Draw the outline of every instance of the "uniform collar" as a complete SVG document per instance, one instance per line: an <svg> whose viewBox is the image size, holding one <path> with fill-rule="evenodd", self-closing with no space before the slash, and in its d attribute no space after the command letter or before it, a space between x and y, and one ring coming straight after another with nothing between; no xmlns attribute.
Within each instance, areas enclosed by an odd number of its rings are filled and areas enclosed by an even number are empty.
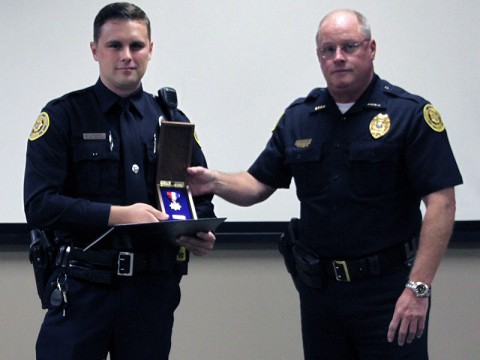
<svg viewBox="0 0 480 360"><path fill-rule="evenodd" d="M118 103L121 97L116 94L110 90L104 85L99 78L97 82L94 86L94 91L99 103L100 108L103 114L106 114L112 107ZM139 86L141 87L128 97L131 103L138 113L143 117L145 109L145 99L143 96L143 87Z"/></svg>
<svg viewBox="0 0 480 360"><path fill-rule="evenodd" d="M374 75L369 85L365 91L347 112L348 113L352 113L364 110L365 109L385 109L386 105L384 102L385 98L383 95L383 87L380 86L382 82L378 75L374 74ZM327 88L322 88L320 93L313 105L312 112L316 112L333 108L338 109L334 99L329 92Z"/></svg>
<svg viewBox="0 0 480 360"><path fill-rule="evenodd" d="M386 106L381 86L378 86L381 84L381 80L377 74L374 74L371 82L368 87L360 97L355 103L350 110L358 111L364 109L384 109Z"/></svg>

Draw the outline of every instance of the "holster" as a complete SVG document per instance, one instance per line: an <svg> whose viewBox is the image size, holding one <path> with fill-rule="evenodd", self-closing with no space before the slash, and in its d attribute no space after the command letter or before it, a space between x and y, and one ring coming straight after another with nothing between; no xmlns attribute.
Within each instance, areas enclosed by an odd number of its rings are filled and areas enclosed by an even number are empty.
<svg viewBox="0 0 480 360"><path fill-rule="evenodd" d="M282 235L279 241L279 252L283 255L285 264L288 271L291 275L294 281L300 280L309 286L316 288L323 288L327 282L327 276L320 260L316 254L301 244L299 240L299 232L300 220L297 218L292 218L288 225L288 231Z"/></svg>
<svg viewBox="0 0 480 360"><path fill-rule="evenodd" d="M296 276L295 257L294 259L293 249L295 245L296 241L298 237L299 218L292 218L288 225L288 229L287 232L282 234L279 240L278 245L280 253L283 255L285 265L288 271L292 276Z"/></svg>
<svg viewBox="0 0 480 360"><path fill-rule="evenodd" d="M53 232L46 231L42 231L38 229L33 229L30 233L30 238L31 242L30 246L29 257L30 261L33 266L35 281L38 295L41 301L42 308L45 309L49 306L44 299L44 295L48 280L53 272L55 266L56 248L56 242Z"/></svg>
<svg viewBox="0 0 480 360"><path fill-rule="evenodd" d="M318 288L324 288L326 285L328 280L327 278L327 274L318 255L313 252L301 244L297 242L293 250L295 265L297 272L299 278L306 284L311 287Z"/></svg>

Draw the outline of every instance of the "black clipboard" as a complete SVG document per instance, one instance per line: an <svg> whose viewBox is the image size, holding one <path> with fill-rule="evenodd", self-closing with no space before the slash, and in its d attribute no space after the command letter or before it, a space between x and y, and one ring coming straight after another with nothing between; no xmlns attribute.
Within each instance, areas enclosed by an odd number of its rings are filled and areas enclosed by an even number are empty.
<svg viewBox="0 0 480 360"><path fill-rule="evenodd" d="M202 232L215 231L218 226L226 220L225 216L224 218L205 218L190 220L164 221L151 223L129 224L122 224L116 225L109 229L94 241L84 248L85 252L101 242L111 241L113 237L123 236L135 239L136 244L140 247L148 244L142 244L142 242L150 242L154 239L158 239L159 243L166 241L172 245L177 246L176 237L183 235L194 235L198 232Z"/></svg>

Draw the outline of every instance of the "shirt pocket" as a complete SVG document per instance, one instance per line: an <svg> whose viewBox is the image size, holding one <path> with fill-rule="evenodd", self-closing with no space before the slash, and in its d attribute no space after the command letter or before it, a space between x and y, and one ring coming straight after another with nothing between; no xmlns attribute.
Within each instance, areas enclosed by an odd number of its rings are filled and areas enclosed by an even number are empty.
<svg viewBox="0 0 480 360"><path fill-rule="evenodd" d="M312 145L305 148L291 147L287 148L286 153L285 164L290 168L296 184L298 194L300 195L315 192L315 193L319 192L324 182L324 170L321 163L322 157L321 149L320 145Z"/></svg>
<svg viewBox="0 0 480 360"><path fill-rule="evenodd" d="M73 151L73 164L74 172L73 181L75 189L78 194L89 195L98 195L113 194L119 190L120 168L121 164L118 146L110 149L107 141L96 141L92 140L80 142Z"/></svg>
<svg viewBox="0 0 480 360"><path fill-rule="evenodd" d="M350 180L350 185L354 193L361 196L370 195L368 196L380 195L394 191L398 179L399 149L398 145L394 144L363 144L351 144L349 155L349 161L351 173Z"/></svg>

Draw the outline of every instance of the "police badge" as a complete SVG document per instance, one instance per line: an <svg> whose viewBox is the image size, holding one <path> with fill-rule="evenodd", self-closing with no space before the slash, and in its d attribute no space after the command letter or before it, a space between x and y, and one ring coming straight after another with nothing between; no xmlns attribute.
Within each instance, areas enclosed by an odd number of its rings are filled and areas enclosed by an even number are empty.
<svg viewBox="0 0 480 360"><path fill-rule="evenodd" d="M374 117L370 123L369 129L371 134L374 139L378 139L382 137L389 131L390 127L390 119L388 115L385 115L381 113Z"/></svg>

